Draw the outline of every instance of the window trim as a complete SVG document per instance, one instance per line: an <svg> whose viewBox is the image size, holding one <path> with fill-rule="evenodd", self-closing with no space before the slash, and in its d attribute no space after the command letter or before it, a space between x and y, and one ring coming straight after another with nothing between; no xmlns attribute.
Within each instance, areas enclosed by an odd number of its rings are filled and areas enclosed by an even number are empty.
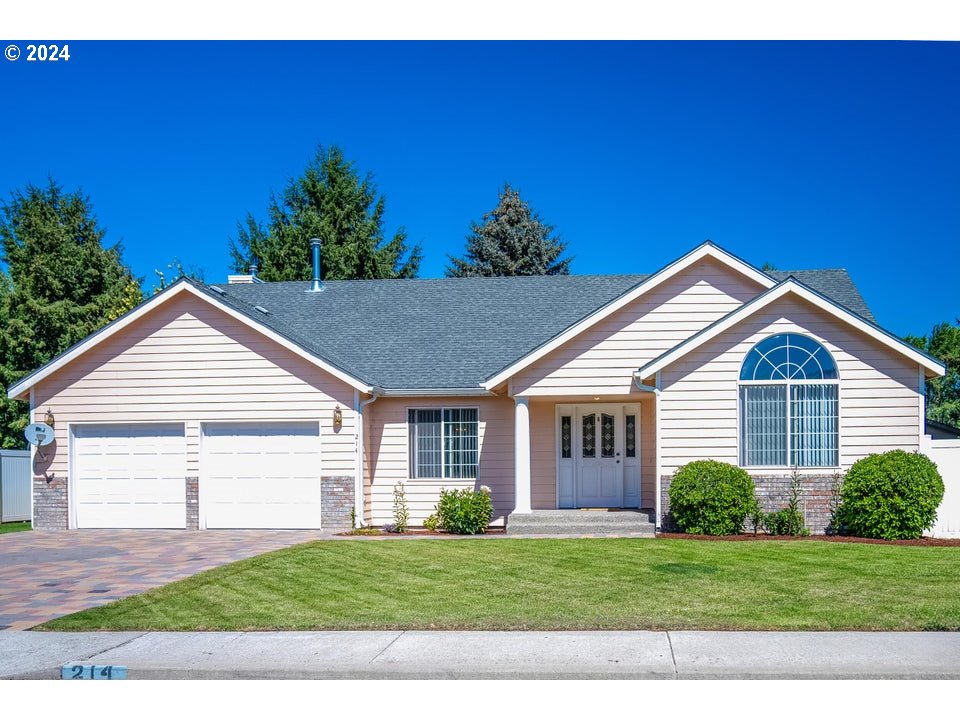
<svg viewBox="0 0 960 720"><path fill-rule="evenodd" d="M480 477L481 434L481 418L480 405L411 405L404 408L404 423L406 430L406 481L415 483L426 482L432 483L441 482L476 482ZM477 414L477 468L476 477L470 478L449 478L444 475L446 469L444 445L445 437L445 424L443 420L443 413L447 410L475 410ZM441 475L437 477L412 477L412 470L410 461L411 424L409 420L409 414L411 410L419 411L424 410L439 410L441 414Z"/></svg>
<svg viewBox="0 0 960 720"><path fill-rule="evenodd" d="M763 337L753 342L743 357L737 376L737 430L736 437L738 466L745 469L759 471L782 471L788 469L796 469L801 472L813 472L825 470L835 471L841 469L842 443L841 423L842 415L842 386L839 366L829 348L818 338L807 333L790 330L783 330ZM791 408L791 385L832 385L837 387L837 462L833 465L795 465L790 462L792 451ZM819 344L830 356L836 370L837 377L832 379L739 380L743 365L750 354L759 343L777 335L800 335ZM743 394L739 388L746 386L769 386L778 385L786 387L786 431L785 446L787 463L782 465L751 465L746 463L743 429L744 412L743 403Z"/></svg>

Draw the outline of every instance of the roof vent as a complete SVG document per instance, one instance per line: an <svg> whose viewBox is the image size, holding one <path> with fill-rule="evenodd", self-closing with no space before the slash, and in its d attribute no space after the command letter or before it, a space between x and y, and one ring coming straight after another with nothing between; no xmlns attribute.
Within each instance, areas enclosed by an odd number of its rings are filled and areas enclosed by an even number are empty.
<svg viewBox="0 0 960 720"><path fill-rule="evenodd" d="M310 241L313 276L310 289L307 292L322 292L324 289L321 279L321 240L318 238L312 238Z"/></svg>
<svg viewBox="0 0 960 720"><path fill-rule="evenodd" d="M254 309L264 314L270 314L268 310L262 306L258 305L254 306Z"/></svg>
<svg viewBox="0 0 960 720"><path fill-rule="evenodd" d="M225 291L221 288L217 286L209 286L211 290L219 294L220 295L225 295Z"/></svg>

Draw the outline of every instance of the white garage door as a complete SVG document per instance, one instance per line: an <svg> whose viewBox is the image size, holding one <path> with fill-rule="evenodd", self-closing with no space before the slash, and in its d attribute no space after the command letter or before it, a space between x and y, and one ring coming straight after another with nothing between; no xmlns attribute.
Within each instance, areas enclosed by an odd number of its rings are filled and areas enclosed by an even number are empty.
<svg viewBox="0 0 960 720"><path fill-rule="evenodd" d="M320 443L318 422L262 424L205 423L202 445L200 491L207 528L267 528L312 529L321 527Z"/></svg>
<svg viewBox="0 0 960 720"><path fill-rule="evenodd" d="M76 426L73 430L73 447L72 468L77 528L186 528L185 500L186 448L183 425L133 425Z"/></svg>

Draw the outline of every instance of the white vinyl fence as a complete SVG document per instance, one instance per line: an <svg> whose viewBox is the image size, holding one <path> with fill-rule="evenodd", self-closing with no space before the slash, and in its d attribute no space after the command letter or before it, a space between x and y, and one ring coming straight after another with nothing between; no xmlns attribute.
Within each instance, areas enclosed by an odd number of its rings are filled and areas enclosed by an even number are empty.
<svg viewBox="0 0 960 720"><path fill-rule="evenodd" d="M30 473L30 452L17 450L0 450L0 522L24 521L31 519Z"/></svg>
<svg viewBox="0 0 960 720"><path fill-rule="evenodd" d="M937 466L945 485L944 498L939 508L936 522L930 533L933 537L960 538L960 439L943 439L933 440L927 435L924 452Z"/></svg>

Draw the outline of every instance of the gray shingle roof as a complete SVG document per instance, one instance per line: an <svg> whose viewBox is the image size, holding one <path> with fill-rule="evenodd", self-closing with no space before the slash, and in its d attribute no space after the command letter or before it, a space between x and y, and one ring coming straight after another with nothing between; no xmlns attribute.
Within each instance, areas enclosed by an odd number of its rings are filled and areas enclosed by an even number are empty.
<svg viewBox="0 0 960 720"><path fill-rule="evenodd" d="M308 282L291 282L215 285L223 294L207 288L215 296L280 333L307 350L370 385L387 389L473 388L643 281L647 275L575 275L526 277L348 281L326 281L323 293L308 293ZM790 275L871 321L872 315L844 269L768 273L778 281ZM262 314L255 306L266 308L270 314Z"/></svg>
<svg viewBox="0 0 960 720"><path fill-rule="evenodd" d="M767 271L769 275L779 282L791 276L795 277L799 281L871 322L876 323L872 313L845 269L817 269L813 270Z"/></svg>

